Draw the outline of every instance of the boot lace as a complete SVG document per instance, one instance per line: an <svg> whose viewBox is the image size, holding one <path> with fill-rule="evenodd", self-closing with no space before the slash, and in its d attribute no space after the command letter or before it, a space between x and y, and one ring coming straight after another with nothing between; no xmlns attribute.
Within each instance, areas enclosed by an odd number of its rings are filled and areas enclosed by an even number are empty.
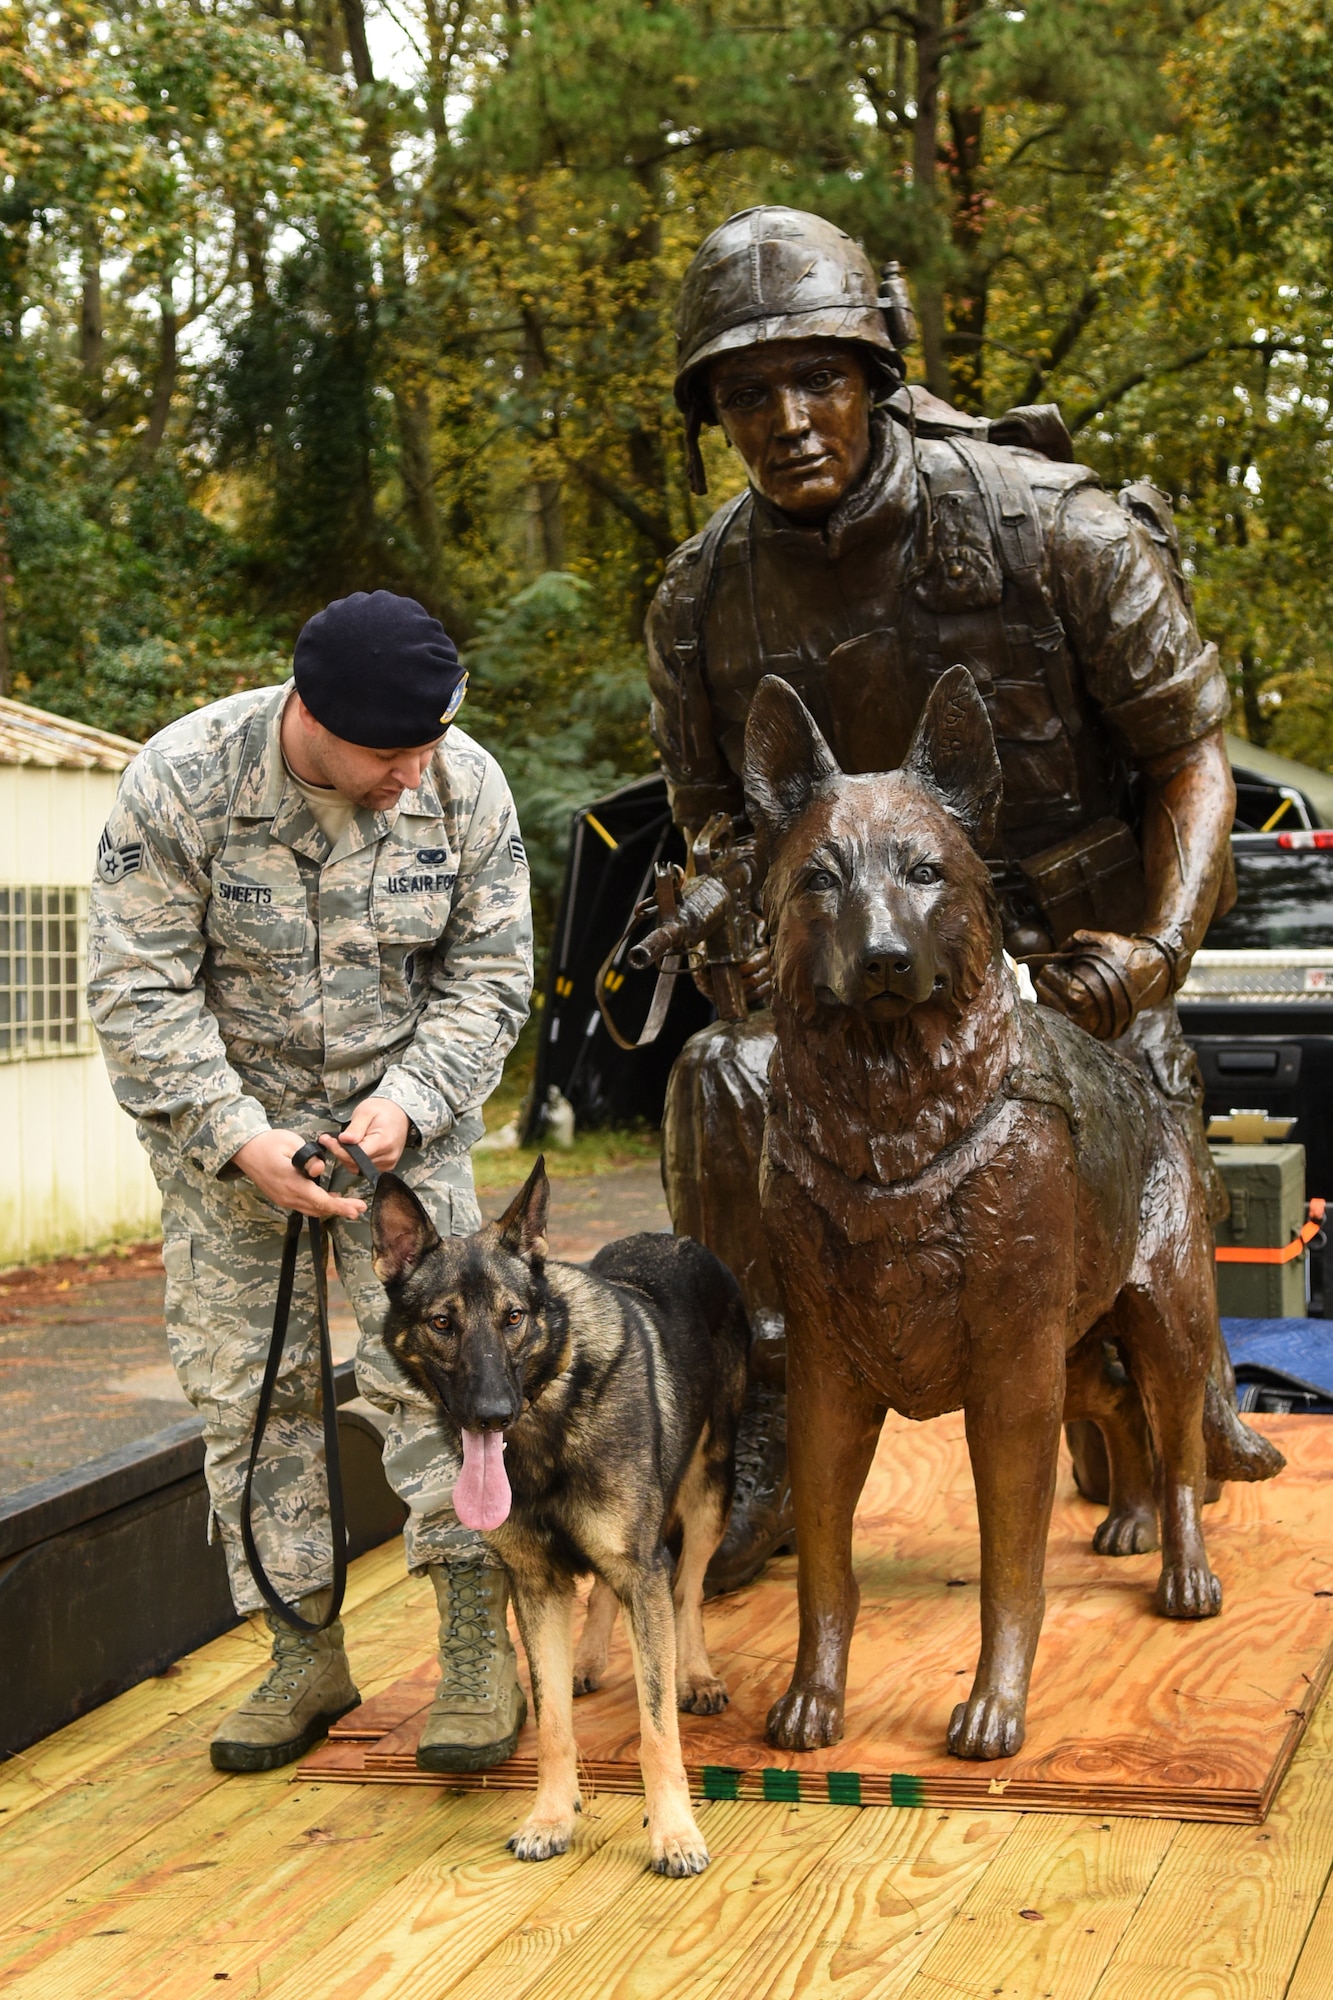
<svg viewBox="0 0 1333 2000"><path fill-rule="evenodd" d="M498 1642L491 1620L486 1576L478 1566L449 1565L448 1611L441 1628L441 1651L449 1666L449 1693L482 1701L488 1694L488 1674L494 1660Z"/></svg>
<svg viewBox="0 0 1333 2000"><path fill-rule="evenodd" d="M287 1696L299 1692L306 1677L317 1664L318 1652L314 1638L275 1621L273 1636L273 1660L268 1672L250 1697L251 1702L284 1702Z"/></svg>
<svg viewBox="0 0 1333 2000"><path fill-rule="evenodd" d="M770 1439L774 1423L785 1423L784 1398L780 1392L763 1385L754 1385L748 1394L737 1436L735 1452L736 1464L735 1503L738 1509L750 1503L761 1490L770 1490L773 1485Z"/></svg>

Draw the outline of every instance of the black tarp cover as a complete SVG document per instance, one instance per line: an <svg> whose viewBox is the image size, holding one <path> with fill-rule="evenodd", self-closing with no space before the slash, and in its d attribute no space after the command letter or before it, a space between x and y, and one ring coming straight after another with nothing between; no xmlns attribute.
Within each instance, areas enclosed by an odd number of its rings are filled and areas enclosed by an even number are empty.
<svg viewBox="0 0 1333 2000"><path fill-rule="evenodd" d="M635 903L650 892L656 861L685 861L684 843L671 821L664 778L655 774L627 785L575 812L561 906L550 953L534 1088L524 1137L538 1138L548 1089L554 1084L571 1103L580 1129L660 1121L669 1071L685 1040L714 1015L687 975L678 978L667 1021L657 1041L644 1050L625 1052L614 1045L602 1021L594 994L597 973L623 931ZM609 999L618 1028L628 1040L637 1037L647 1016L657 977L655 971L636 974L623 967L624 979Z"/></svg>

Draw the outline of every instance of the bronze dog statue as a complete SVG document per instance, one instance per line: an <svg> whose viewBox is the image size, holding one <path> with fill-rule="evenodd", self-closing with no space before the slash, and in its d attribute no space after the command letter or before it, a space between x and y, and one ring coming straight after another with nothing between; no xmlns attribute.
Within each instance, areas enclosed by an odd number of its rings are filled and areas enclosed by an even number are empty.
<svg viewBox="0 0 1333 2000"><path fill-rule="evenodd" d="M771 675L760 685L746 733L746 804L768 855L765 908L773 944L777 1041L761 1188L764 1221L787 1309L791 1469L798 1534L800 1638L792 1684L768 1715L769 1740L783 1749L819 1748L842 1737L847 1659L859 1598L851 1563L852 1520L888 1407L919 1420L963 1408L981 1529L981 1654L971 1694L952 1713L948 1749L978 1760L1013 1755L1023 1742L1026 1696L1044 1608L1043 1567L1063 1417L1103 1419L1109 1441L1132 1428L1107 1400L1140 1394L1152 1434L1162 1553L1157 1609L1176 1619L1215 1616L1222 1598L1206 1554L1200 1516L1206 1477L1266 1479L1284 1462L1207 1381L1218 1333L1211 1234L1195 1165L1167 1110L1135 1067L1058 1014L1022 1001L1004 958L986 852L1000 803L1001 776L987 713L970 675L959 666L937 680L901 770L846 777L795 691ZM1117 1392L1101 1365L1103 1339L1115 1339L1133 1380Z"/></svg>

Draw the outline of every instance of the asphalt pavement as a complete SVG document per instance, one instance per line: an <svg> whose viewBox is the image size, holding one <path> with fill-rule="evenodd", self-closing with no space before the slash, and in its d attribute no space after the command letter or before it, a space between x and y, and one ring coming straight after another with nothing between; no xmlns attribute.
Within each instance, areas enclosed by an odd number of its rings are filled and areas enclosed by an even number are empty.
<svg viewBox="0 0 1333 2000"><path fill-rule="evenodd" d="M168 1357L162 1311L163 1281L159 1245L153 1242L0 1274L0 1495L7 1495L174 1424L189 1412ZM580 1263L616 1236L669 1227L656 1164L644 1162L603 1174L553 1181L550 1231L553 1256ZM338 1361L352 1356L358 1338L351 1310L334 1277L330 1294L332 1344ZM509 1193L488 1191L479 1198L488 1219L501 1212Z"/></svg>

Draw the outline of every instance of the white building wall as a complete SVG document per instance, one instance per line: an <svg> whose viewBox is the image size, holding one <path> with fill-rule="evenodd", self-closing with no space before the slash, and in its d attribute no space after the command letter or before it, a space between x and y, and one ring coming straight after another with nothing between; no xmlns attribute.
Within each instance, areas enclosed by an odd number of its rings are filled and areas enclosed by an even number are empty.
<svg viewBox="0 0 1333 2000"><path fill-rule="evenodd" d="M98 1051L19 1057L0 1061L0 1267L90 1248L114 1238L152 1236L161 1224L159 1195L130 1119L117 1107ZM91 880L97 843L115 795L119 777L112 772L0 764L0 883L21 887L86 885Z"/></svg>
<svg viewBox="0 0 1333 2000"><path fill-rule="evenodd" d="M160 1229L160 1198L132 1122L115 1102L99 1052L26 1058L0 1063L0 1114L4 1167L0 1180L0 1267L32 1262L93 1247L112 1239L153 1237Z"/></svg>

